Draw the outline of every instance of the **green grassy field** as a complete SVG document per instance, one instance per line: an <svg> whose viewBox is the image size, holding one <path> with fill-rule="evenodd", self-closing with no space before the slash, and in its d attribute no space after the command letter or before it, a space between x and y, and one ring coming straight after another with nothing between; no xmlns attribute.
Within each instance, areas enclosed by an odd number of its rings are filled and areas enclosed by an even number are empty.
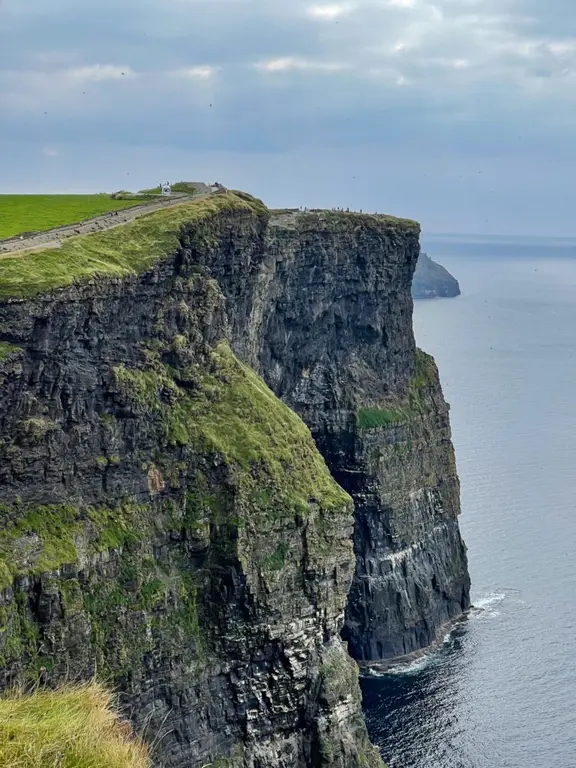
<svg viewBox="0 0 576 768"><path fill-rule="evenodd" d="M246 212L266 217L268 211L261 202L242 193L231 193L185 202L176 207L149 213L122 226L87 235L71 237L64 241L61 248L40 250L0 257L0 300L10 297L24 297L100 275L119 277L144 271L157 261L176 251L179 245L178 236L183 226L192 226L223 212L237 213ZM0 360L12 351L0 349Z"/></svg>
<svg viewBox="0 0 576 768"><path fill-rule="evenodd" d="M71 224L109 212L141 204L146 200L136 198L128 199L112 199L108 194L98 194L94 195L0 195L0 240L26 232L38 232L48 230L54 227Z"/></svg>

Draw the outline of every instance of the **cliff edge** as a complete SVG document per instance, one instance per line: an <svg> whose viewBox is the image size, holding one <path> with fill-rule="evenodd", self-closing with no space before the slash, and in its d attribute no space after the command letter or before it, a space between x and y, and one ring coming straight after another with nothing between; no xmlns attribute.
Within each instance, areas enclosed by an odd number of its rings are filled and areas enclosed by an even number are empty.
<svg viewBox="0 0 576 768"><path fill-rule="evenodd" d="M0 259L0 686L38 678L49 685L103 674L117 686L133 724L154 739L157 758L165 768L199 768L207 763L224 768L362 767L383 765L368 739L361 712L357 672L340 637L342 629L357 660L375 661L427 645L445 620L467 607L466 556L457 526L458 490L446 408L432 360L415 350L411 327L410 281L418 253L418 226L409 220L324 212L271 214L262 203L242 193L224 193L152 214L115 229L66 241L60 249Z"/></svg>

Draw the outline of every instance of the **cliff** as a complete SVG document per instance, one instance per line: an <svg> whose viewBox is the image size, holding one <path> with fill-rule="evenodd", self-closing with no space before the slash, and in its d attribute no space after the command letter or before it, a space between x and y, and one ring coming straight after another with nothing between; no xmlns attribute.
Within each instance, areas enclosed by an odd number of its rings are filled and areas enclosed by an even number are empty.
<svg viewBox="0 0 576 768"><path fill-rule="evenodd" d="M0 522L0 685L38 677L48 684L100 674L117 686L134 725L155 740L157 760L165 767L279 768L380 766L362 720L356 668L340 638L346 610L346 638L359 661L376 661L428 644L444 621L468 606L466 560L457 525L458 489L445 404L432 360L415 351L411 327L410 281L418 253L418 226L409 220L321 212L270 214L260 202L240 193L226 193L155 213L116 229L67 241L60 249L0 260Z"/></svg>
<svg viewBox="0 0 576 768"><path fill-rule="evenodd" d="M460 295L460 288L457 280L441 265L434 261L426 253L421 253L419 258L417 264L412 285L412 292L413 298L418 299L445 297L455 297Z"/></svg>
<svg viewBox="0 0 576 768"><path fill-rule="evenodd" d="M449 424L449 411L442 392L434 360L415 348L412 326L411 280L419 252L419 228L414 222L391 217L321 212L280 212L271 218L269 244L262 263L255 259L242 265L245 279L241 312L233 312L240 322L231 334L237 353L259 371L269 385L309 426L334 478L354 498L356 573L350 593L344 631L351 653L361 663L380 662L417 651L433 643L446 624L469 607L469 580L466 553L458 528L459 486ZM238 281L218 254L209 255L212 270L232 306L239 307Z"/></svg>

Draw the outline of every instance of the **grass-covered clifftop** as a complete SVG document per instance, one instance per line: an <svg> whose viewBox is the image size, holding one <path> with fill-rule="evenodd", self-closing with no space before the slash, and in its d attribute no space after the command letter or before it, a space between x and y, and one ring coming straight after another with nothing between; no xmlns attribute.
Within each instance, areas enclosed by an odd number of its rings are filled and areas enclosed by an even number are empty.
<svg viewBox="0 0 576 768"><path fill-rule="evenodd" d="M0 765L4 768L150 768L151 764L147 748L134 737L130 725L120 719L114 710L112 696L100 685L92 683L79 686L69 686L56 691L36 690L31 693L15 692L0 698Z"/></svg>
<svg viewBox="0 0 576 768"><path fill-rule="evenodd" d="M0 241L27 232L41 232L60 226L72 224L107 213L139 205L145 202L145 198L116 199L106 194L97 194L93 195L0 195Z"/></svg>
<svg viewBox="0 0 576 768"><path fill-rule="evenodd" d="M300 231L309 230L315 232L329 231L337 233L348 232L353 233L359 230L382 230L387 228L392 231L403 232L420 233L420 225L416 220L377 213L362 213L355 211L320 209L270 209L273 224L284 225L293 221Z"/></svg>
<svg viewBox="0 0 576 768"><path fill-rule="evenodd" d="M210 218L224 213L253 212L264 217L268 211L261 202L249 196L230 192L190 201L169 209L148 214L123 225L92 234L69 238L60 247L26 252L0 258L0 299L28 297L96 277L123 277L144 271L156 262L173 254L179 246L179 237L184 227L191 228Z"/></svg>

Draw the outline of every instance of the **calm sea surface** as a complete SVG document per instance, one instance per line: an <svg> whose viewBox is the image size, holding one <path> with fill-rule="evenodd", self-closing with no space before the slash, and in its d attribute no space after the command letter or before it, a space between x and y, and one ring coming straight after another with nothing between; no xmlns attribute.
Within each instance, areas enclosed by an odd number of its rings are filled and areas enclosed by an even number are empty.
<svg viewBox="0 0 576 768"><path fill-rule="evenodd" d="M362 680L369 729L391 768L576 768L576 241L536 240L474 241L433 239L423 245L459 279L463 295L459 298L416 303L414 325L418 344L437 358L446 397L452 405L452 427L462 488L462 531L468 546L474 604L480 610L447 639L441 652L401 673Z"/></svg>

